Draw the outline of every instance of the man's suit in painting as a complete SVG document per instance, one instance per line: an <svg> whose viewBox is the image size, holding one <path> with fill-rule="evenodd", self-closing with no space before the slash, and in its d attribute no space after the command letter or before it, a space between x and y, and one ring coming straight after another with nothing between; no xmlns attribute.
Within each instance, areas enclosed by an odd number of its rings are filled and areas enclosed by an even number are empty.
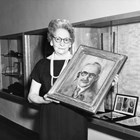
<svg viewBox="0 0 140 140"><path fill-rule="evenodd" d="M97 91L96 86L96 82L94 86L93 84L93 87L90 87L83 91L84 92L79 93L79 96L75 97L75 99L77 99L87 103L91 103L94 99L98 92ZM64 86L58 91L58 93L66 95L70 97L74 98L74 93L75 93L77 89L77 85L76 87L77 83L75 81L73 84ZM105 111L104 106L104 99L99 107L98 111L103 112ZM82 96L83 95L85 96Z"/></svg>
<svg viewBox="0 0 140 140"><path fill-rule="evenodd" d="M76 85L77 84L72 84L74 85L69 85L59 90L59 93L72 97L87 103L91 103L96 95L95 90L93 88L89 87L81 91L79 89Z"/></svg>

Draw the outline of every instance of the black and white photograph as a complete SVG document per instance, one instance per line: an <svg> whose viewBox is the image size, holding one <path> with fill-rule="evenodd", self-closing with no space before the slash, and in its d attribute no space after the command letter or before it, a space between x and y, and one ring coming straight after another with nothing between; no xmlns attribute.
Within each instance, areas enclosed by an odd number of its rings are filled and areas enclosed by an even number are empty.
<svg viewBox="0 0 140 140"><path fill-rule="evenodd" d="M114 111L119 113L126 114L132 116L134 116L135 115L138 101L138 97L136 96L132 96L126 95L118 94L117 93L116 97L115 101L116 99L114 106Z"/></svg>
<svg viewBox="0 0 140 140"><path fill-rule="evenodd" d="M140 140L140 100L136 100L140 98L140 0L0 0L0 140L123 140ZM112 116L115 108L115 114L120 114L114 120Z"/></svg>

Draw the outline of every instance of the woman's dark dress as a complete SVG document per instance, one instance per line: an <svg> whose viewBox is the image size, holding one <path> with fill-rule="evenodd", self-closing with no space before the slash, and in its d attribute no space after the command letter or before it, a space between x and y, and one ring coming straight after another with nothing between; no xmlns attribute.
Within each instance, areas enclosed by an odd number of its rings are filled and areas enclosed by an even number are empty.
<svg viewBox="0 0 140 140"><path fill-rule="evenodd" d="M40 139L43 140L87 140L87 120L85 116L79 110L74 108L75 107L68 107L65 105L54 103L51 103L47 104L43 104L41 108L41 112L40 132ZM42 84L40 95L42 96L48 92L51 86L50 66L50 60L46 59L43 59L39 61L35 67L31 75L31 78L38 82ZM54 63L54 75L58 77L59 73L61 70L64 63L64 60L55 60Z"/></svg>

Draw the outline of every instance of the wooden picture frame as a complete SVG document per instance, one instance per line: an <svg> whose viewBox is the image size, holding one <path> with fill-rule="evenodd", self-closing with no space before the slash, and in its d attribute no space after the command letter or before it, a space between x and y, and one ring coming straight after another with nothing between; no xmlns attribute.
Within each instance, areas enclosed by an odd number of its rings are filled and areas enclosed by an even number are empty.
<svg viewBox="0 0 140 140"><path fill-rule="evenodd" d="M96 113L103 99L110 88L116 74L118 74L122 68L124 64L127 59L127 56L119 54L112 53L107 51L100 50L95 48L83 45L80 45L78 49L69 63L65 69L61 74L53 86L49 91L48 93L48 97L73 106L91 113ZM91 63L99 63L101 67L101 70L98 76L98 80L96 80L96 85L93 81L94 85L90 85L91 90L84 93L84 98L75 98L73 92L74 92L73 87L78 83L74 81L76 81L80 73L80 77L81 75L81 71L85 65L87 65ZM90 74L90 78L94 77L94 73ZM89 73L86 74L89 76ZM86 98L88 99L86 101L85 97ZM91 100L89 102L88 98L89 99Z"/></svg>

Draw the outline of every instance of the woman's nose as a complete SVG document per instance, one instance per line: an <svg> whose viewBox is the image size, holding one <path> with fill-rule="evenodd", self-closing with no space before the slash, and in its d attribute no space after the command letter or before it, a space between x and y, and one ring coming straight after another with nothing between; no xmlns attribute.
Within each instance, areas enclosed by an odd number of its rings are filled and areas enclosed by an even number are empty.
<svg viewBox="0 0 140 140"><path fill-rule="evenodd" d="M61 47L62 46L64 46L64 44L65 44L63 40L60 42Z"/></svg>

